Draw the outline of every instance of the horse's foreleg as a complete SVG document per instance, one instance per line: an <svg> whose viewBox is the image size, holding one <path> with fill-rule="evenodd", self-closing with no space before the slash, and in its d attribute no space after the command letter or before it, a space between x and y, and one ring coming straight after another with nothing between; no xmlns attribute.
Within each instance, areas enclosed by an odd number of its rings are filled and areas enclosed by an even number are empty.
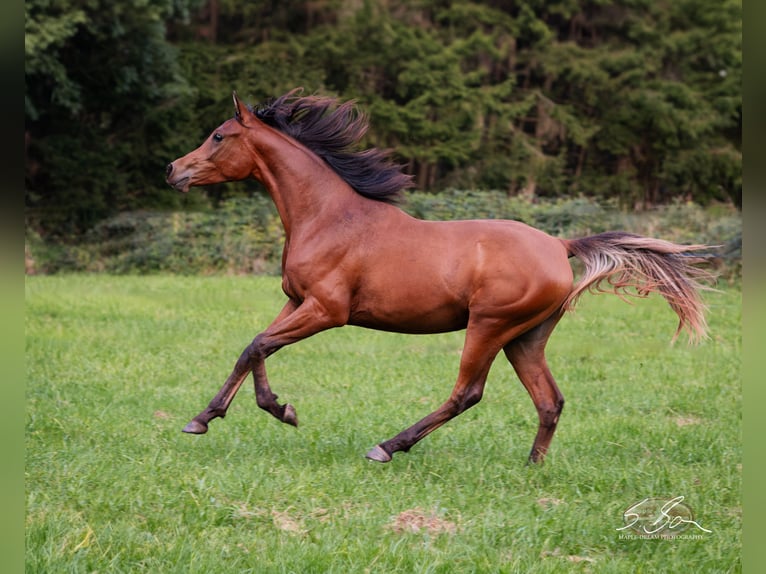
<svg viewBox="0 0 766 574"><path fill-rule="evenodd" d="M296 427L298 426L297 414L294 407L288 403L281 406L277 401L278 395L272 392L267 378L265 366L265 359L267 355L256 351L253 355L252 368L257 406L268 412L281 421ZM270 354L278 349L273 349Z"/></svg>
<svg viewBox="0 0 766 574"><path fill-rule="evenodd" d="M245 349L237 361L233 371L228 378L218 393L204 410L196 416L183 428L183 432L194 434L204 434L208 429L208 423L214 418L218 417L223 418L234 397L250 371L250 357L249 350Z"/></svg>
<svg viewBox="0 0 766 574"><path fill-rule="evenodd" d="M277 317L265 331L259 334L243 352L236 364L234 370L220 391L207 407L188 424L184 431L199 434L206 432L209 421L217 417L224 417L230 404L249 371L253 373L256 398L258 406L270 413L282 422L297 426L297 417L294 407L277 403L277 395L271 391L266 374L265 359L283 347L306 338L320 331L343 324L348 314L336 309L334 313L330 312L327 305L322 305L315 299L307 299L299 305L289 301Z"/></svg>
<svg viewBox="0 0 766 574"><path fill-rule="evenodd" d="M544 354L545 344L561 316L557 313L535 328L504 346L504 351L522 383L530 394L538 413L539 423L538 430L528 459L530 463L542 463L552 440L564 403L564 397L558 388L548 367Z"/></svg>
<svg viewBox="0 0 766 574"><path fill-rule="evenodd" d="M407 451L416 443L451 419L463 412L481 400L487 376L491 365L502 345L492 338L480 335L479 329L472 329L470 325L466 334L466 340L461 360L458 378L449 399L436 410L412 426L397 435L393 438L374 447L366 454L367 458L380 462L389 462L396 451Z"/></svg>
<svg viewBox="0 0 766 574"><path fill-rule="evenodd" d="M218 393L211 401L208 406L183 428L184 432L195 434L207 433L209 421L217 417L223 418L236 394L252 368L252 342L242 353L236 363L232 372ZM292 301L288 301L271 325L280 322L293 313L297 307ZM276 397L268 387L264 371L264 382L260 387L260 394L264 396L274 396L270 400L275 403ZM293 408L291 418L297 422ZM258 384L256 390L258 395Z"/></svg>
<svg viewBox="0 0 766 574"><path fill-rule="evenodd" d="M280 405L277 401L278 396L270 389L265 366L265 359L283 347L309 337L321 331L346 324L348 313L341 302L329 299L322 304L317 299L309 298L289 312L281 314L265 331L255 338L249 349L257 403L260 408L268 412L280 421L298 427L297 413L291 404Z"/></svg>

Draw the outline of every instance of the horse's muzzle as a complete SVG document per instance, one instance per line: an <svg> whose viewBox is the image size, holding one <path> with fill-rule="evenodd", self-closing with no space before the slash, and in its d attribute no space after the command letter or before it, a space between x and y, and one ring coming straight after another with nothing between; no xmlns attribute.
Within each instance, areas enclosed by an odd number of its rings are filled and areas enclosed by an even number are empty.
<svg viewBox="0 0 766 574"><path fill-rule="evenodd" d="M189 177L182 177L178 178L174 173L174 166L172 162L167 165L166 170L166 182L175 189L180 192L185 193L189 191ZM183 169L182 174L183 176Z"/></svg>

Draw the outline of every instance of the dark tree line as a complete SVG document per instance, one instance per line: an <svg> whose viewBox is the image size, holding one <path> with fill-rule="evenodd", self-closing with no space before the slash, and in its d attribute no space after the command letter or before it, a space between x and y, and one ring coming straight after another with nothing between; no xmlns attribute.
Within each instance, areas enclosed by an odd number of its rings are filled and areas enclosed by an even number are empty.
<svg viewBox="0 0 766 574"><path fill-rule="evenodd" d="M356 99L371 118L367 144L393 149L422 190L498 188L511 195L566 196L577 194L614 199L624 206L639 208L677 200L741 202L741 0L528 0L522 1L374 0L125 0L26 0L26 193L28 222L44 233L80 231L119 211L146 208L180 208L185 200L164 186L163 165L197 146L210 130L230 115L231 90L253 103L295 88ZM205 197L214 202L229 194L256 193L252 183L208 188Z"/></svg>

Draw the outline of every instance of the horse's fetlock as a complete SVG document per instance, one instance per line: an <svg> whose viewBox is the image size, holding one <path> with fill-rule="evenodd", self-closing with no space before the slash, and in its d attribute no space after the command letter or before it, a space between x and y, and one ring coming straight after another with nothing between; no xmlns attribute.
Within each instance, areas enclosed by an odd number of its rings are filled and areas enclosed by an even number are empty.
<svg viewBox="0 0 766 574"><path fill-rule="evenodd" d="M269 410L276 404L277 395L273 393L269 392L265 393L260 393L256 392L256 402L258 406L262 409Z"/></svg>

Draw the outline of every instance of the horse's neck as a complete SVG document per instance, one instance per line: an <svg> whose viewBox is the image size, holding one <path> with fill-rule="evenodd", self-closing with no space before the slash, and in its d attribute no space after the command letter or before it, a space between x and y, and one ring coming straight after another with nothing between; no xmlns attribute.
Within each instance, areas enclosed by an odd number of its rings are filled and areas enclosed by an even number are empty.
<svg viewBox="0 0 766 574"><path fill-rule="evenodd" d="M258 146L260 159L258 169L261 181L267 189L276 207L288 237L295 231L307 226L321 224L321 219L330 217L345 205L355 203L362 198L319 157L299 143L278 132L269 133L268 140Z"/></svg>

